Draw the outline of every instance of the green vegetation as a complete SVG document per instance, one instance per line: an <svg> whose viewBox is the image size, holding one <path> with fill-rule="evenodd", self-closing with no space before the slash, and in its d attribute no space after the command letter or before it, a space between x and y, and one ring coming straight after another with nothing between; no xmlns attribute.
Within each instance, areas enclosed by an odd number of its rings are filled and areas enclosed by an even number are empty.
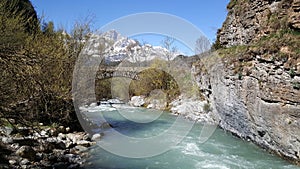
<svg viewBox="0 0 300 169"><path fill-rule="evenodd" d="M294 89L300 90L300 83L298 82L293 82L292 86L293 86Z"/></svg>
<svg viewBox="0 0 300 169"><path fill-rule="evenodd" d="M45 22L37 19L36 13L28 0L5 0L0 2L0 71L1 77L0 86L0 123L4 124L14 118L16 124L32 125L38 122L42 122L46 125L50 125L54 123L79 127L76 116L73 106L71 96L71 83L74 64L83 44L79 43L78 39L82 38L88 33L84 32L86 28L75 25L73 32L70 36L65 34L61 31L55 30L53 22Z"/></svg>
<svg viewBox="0 0 300 169"><path fill-rule="evenodd" d="M294 78L296 75L296 73L294 69L292 67L289 72L289 76L290 74L291 78Z"/></svg>
<svg viewBox="0 0 300 169"><path fill-rule="evenodd" d="M227 48L220 48L218 51L219 55L223 60L225 64L229 66L233 64L234 66L235 73L239 73L246 69L244 68L250 68L252 65L251 61L257 56L258 56L263 60L274 63L278 61L285 63L286 68L290 69L290 73L291 77L295 76L295 72L294 68L298 62L300 50L299 51L300 41L300 32L296 30L288 29L280 29L275 32L268 35L262 37L256 41L248 45L234 46Z"/></svg>
<svg viewBox="0 0 300 169"><path fill-rule="evenodd" d="M170 101L177 97L180 94L178 85L175 79L166 72L155 68L149 68L139 73L139 80L135 80L131 82L129 89L130 96L134 96L135 95L137 96L142 95L149 96L149 95L153 90L158 89L163 91L167 94L167 98L169 102Z"/></svg>

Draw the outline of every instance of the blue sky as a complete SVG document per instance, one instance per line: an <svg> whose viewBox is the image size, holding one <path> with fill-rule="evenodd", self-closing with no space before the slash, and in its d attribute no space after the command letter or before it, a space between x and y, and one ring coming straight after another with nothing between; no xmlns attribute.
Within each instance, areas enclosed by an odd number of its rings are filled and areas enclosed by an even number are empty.
<svg viewBox="0 0 300 169"><path fill-rule="evenodd" d="M162 0L153 0L149 1L137 0L83 0L31 0L39 16L44 16L46 21L53 21L58 29L58 27L63 27L68 30L72 28L72 26L76 20L81 20L87 16L93 16L93 28L98 29L110 22L124 16L137 13L148 12L159 12L171 14L182 18L190 22L200 29L210 41L214 41L216 35L217 29L221 27L226 17L227 13L226 7L230 0Z"/></svg>

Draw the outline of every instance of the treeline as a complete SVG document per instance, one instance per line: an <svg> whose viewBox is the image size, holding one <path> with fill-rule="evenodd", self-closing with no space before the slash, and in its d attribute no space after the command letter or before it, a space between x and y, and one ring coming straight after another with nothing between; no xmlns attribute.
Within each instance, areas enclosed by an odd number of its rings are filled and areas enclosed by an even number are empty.
<svg viewBox="0 0 300 169"><path fill-rule="evenodd" d="M0 0L0 72L1 76L0 85L0 122L2 126L4 123L28 125L33 125L39 122L50 125L54 123L68 125L77 125L73 128L79 127L72 102L71 91L71 85L73 69L76 60L83 46L82 40L86 38L90 32L89 22L82 23L77 22L69 35L62 30L55 30L53 22L45 22L37 17L35 10L29 0Z"/></svg>

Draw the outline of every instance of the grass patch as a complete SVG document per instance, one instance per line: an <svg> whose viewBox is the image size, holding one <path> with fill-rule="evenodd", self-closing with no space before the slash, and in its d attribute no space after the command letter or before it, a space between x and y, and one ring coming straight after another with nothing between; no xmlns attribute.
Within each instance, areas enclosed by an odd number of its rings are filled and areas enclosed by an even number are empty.
<svg viewBox="0 0 300 169"><path fill-rule="evenodd" d="M298 82L293 82L292 85L294 89L299 90L300 88L300 83Z"/></svg>

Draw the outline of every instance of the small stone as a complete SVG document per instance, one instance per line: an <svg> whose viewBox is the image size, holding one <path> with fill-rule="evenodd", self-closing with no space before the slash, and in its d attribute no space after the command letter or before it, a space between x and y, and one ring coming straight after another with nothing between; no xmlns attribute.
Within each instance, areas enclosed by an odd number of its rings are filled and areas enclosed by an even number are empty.
<svg viewBox="0 0 300 169"><path fill-rule="evenodd" d="M67 133L70 132L71 128L70 130L70 127L67 127L66 130Z"/></svg>
<svg viewBox="0 0 300 169"><path fill-rule="evenodd" d="M74 143L70 141L67 141L65 142L66 148L71 148L75 146L75 144Z"/></svg>
<svg viewBox="0 0 300 169"><path fill-rule="evenodd" d="M44 155L42 154L44 153L36 153L36 160L40 161L41 160L42 160Z"/></svg>
<svg viewBox="0 0 300 169"><path fill-rule="evenodd" d="M55 147L58 149L66 149L66 147L65 143L61 142L58 142Z"/></svg>
<svg viewBox="0 0 300 169"><path fill-rule="evenodd" d="M283 71L283 69L279 69L277 70L276 71L277 76L278 75L282 75Z"/></svg>
<svg viewBox="0 0 300 169"><path fill-rule="evenodd" d="M58 135L58 131L55 129L51 129L50 131L50 135L52 136L56 136L55 137Z"/></svg>
<svg viewBox="0 0 300 169"><path fill-rule="evenodd" d="M62 140L65 140L66 139L66 135L62 133L59 133L57 137Z"/></svg>
<svg viewBox="0 0 300 169"><path fill-rule="evenodd" d="M58 142L59 141L58 138L54 137L49 137L51 138L47 138L46 141L52 143Z"/></svg>
<svg viewBox="0 0 300 169"><path fill-rule="evenodd" d="M16 149L20 148L19 144L18 143L14 143L10 145L11 148L16 150Z"/></svg>
<svg viewBox="0 0 300 169"><path fill-rule="evenodd" d="M70 159L71 158L75 158L77 156L73 154L65 154L65 158L66 157Z"/></svg>
<svg viewBox="0 0 300 169"><path fill-rule="evenodd" d="M90 142L85 140L79 140L78 142L77 140L77 145L86 146L84 147L89 147L90 146Z"/></svg>
<svg viewBox="0 0 300 169"><path fill-rule="evenodd" d="M95 141L100 139L101 138L101 134L97 133L98 134L94 134L91 139L91 140Z"/></svg>
<svg viewBox="0 0 300 169"><path fill-rule="evenodd" d="M66 131L65 127L63 126L59 126L57 130L58 133L65 133Z"/></svg>
<svg viewBox="0 0 300 169"><path fill-rule="evenodd" d="M295 76L294 79L296 82L300 83L300 77L299 76Z"/></svg>
<svg viewBox="0 0 300 169"><path fill-rule="evenodd" d="M74 144L77 140L76 135L72 133L68 133L66 136L67 140L71 140Z"/></svg>
<svg viewBox="0 0 300 169"><path fill-rule="evenodd" d="M1 127L0 129L0 133L2 133L8 136L9 135L13 132L13 128L7 127Z"/></svg>
<svg viewBox="0 0 300 169"><path fill-rule="evenodd" d="M43 130L42 130L40 134L42 136L46 136L47 132Z"/></svg>
<svg viewBox="0 0 300 169"><path fill-rule="evenodd" d="M30 167L26 165L21 165L21 168L24 169L28 169Z"/></svg>
<svg viewBox="0 0 300 169"><path fill-rule="evenodd" d="M97 103L92 103L91 102L90 107L96 107L97 105Z"/></svg>
<svg viewBox="0 0 300 169"><path fill-rule="evenodd" d="M26 159L21 160L20 165L27 165L31 162L29 160L25 158Z"/></svg>
<svg viewBox="0 0 300 169"><path fill-rule="evenodd" d="M9 160L9 164L14 165L18 162L15 160Z"/></svg>

